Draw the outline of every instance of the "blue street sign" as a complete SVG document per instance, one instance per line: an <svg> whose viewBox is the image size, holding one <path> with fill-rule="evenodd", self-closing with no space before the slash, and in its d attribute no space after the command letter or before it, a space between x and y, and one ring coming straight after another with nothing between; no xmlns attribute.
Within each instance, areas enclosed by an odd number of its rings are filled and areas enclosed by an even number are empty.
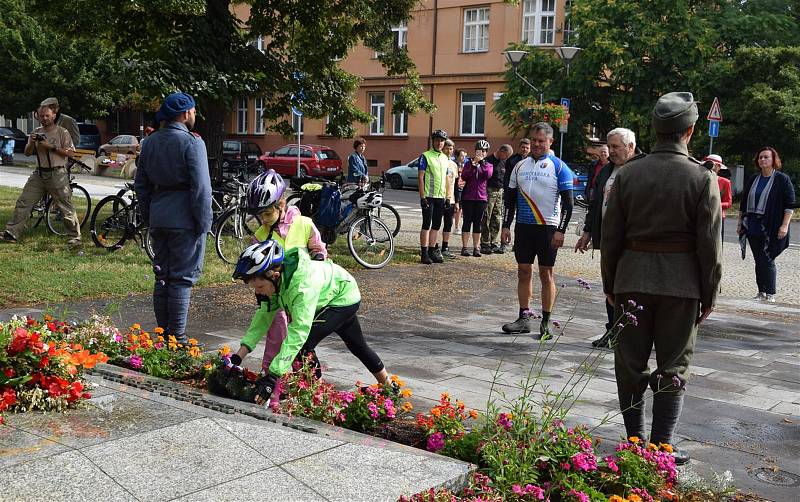
<svg viewBox="0 0 800 502"><path fill-rule="evenodd" d="M709 121L709 131L708 133L709 137L714 138L718 137L719 133L720 121L716 120L713 120Z"/></svg>
<svg viewBox="0 0 800 502"><path fill-rule="evenodd" d="M291 108L292 112L295 116L302 117L303 113L298 107L304 96L301 90L299 98L293 94L290 97L290 102L292 103L297 103L297 107L293 104L292 104Z"/></svg>
<svg viewBox="0 0 800 502"><path fill-rule="evenodd" d="M560 102L561 106L569 110L571 102L569 98L561 98Z"/></svg>

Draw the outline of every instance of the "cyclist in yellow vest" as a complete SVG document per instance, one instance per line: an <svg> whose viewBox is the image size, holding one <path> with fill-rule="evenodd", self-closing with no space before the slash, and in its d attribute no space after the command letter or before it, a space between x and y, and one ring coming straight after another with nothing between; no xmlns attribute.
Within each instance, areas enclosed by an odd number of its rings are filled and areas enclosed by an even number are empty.
<svg viewBox="0 0 800 502"><path fill-rule="evenodd" d="M280 175L271 169L252 179L247 190L247 198L248 212L258 215L261 225L254 234L254 243L269 240L273 240L279 243L283 249L301 248L307 250L312 260L326 260L327 250L318 230L311 219L301 215L297 207L286 207L286 200L283 195L287 186ZM255 315L247 332L251 339L260 339L267 334L262 366L266 371L280 348L287 334L288 319L285 311L279 310L269 326L264 326ZM255 348L242 344L237 353L231 357L232 364L241 365L241 360ZM259 304L267 299L257 296Z"/></svg>
<svg viewBox="0 0 800 502"><path fill-rule="evenodd" d="M418 188L421 200L422 218L422 228L420 234L421 262L427 264L443 262L443 257L439 248L432 246L438 242L438 232L442 223L446 193L446 182L447 170L450 163L449 157L441 151L448 137L447 133L440 128L432 132L432 148L421 155L419 159Z"/></svg>

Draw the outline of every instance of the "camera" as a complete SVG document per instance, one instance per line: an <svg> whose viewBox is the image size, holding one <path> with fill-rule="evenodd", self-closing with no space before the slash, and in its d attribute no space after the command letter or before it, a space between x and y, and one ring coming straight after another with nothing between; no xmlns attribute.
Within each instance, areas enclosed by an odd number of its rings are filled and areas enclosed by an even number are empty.
<svg viewBox="0 0 800 502"><path fill-rule="evenodd" d="M33 132L32 137L34 141L46 141L47 139L46 135L42 133L34 133Z"/></svg>

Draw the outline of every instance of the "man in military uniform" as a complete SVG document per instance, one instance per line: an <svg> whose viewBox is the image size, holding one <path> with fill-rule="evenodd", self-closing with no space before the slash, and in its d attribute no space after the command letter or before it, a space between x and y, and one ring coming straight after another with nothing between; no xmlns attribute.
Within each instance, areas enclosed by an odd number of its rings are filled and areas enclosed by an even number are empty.
<svg viewBox="0 0 800 502"><path fill-rule="evenodd" d="M50 97L43 100L40 104L40 106L48 107L52 110L56 117L55 122L57 126L62 127L68 131L74 145L78 145L80 142L80 135L79 128L75 119L70 116L60 112L60 107L58 99L54 97Z"/></svg>
<svg viewBox="0 0 800 502"><path fill-rule="evenodd" d="M628 436L645 437L645 415L644 394L649 383L654 393L650 442L671 444L681 411L688 368L694 349L698 326L713 310L721 276L720 197L715 175L706 166L688 155L688 146L699 113L691 92L674 92L662 96L655 105L652 115L652 125L657 135L657 142L649 155L633 159L617 174L602 223L601 262L604 291L620 316L623 309L636 309L637 320L627 325L617 338L615 350L615 368L620 406ZM651 373L647 362L655 344L657 366ZM688 462L688 454L675 450L676 463Z"/></svg>
<svg viewBox="0 0 800 502"><path fill-rule="evenodd" d="M156 321L166 334L175 336L179 343L189 343L185 332L191 289L199 278L202 271L207 233L212 223L211 188L205 143L190 132L195 123L195 100L185 93L174 93L165 98L156 116L157 120L166 122L165 126L149 136L142 146L135 181L135 187L142 218L149 223L154 253L153 266L155 277L153 299Z"/></svg>

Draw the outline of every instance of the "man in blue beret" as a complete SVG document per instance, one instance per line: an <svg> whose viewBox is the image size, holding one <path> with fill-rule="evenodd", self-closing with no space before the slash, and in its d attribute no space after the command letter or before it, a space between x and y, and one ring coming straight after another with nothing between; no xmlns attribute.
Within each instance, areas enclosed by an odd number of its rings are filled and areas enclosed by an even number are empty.
<svg viewBox="0 0 800 502"><path fill-rule="evenodd" d="M143 144L137 161L138 167L135 179L135 188L143 221L149 222L150 233L154 252L153 267L155 278L153 294L154 311L157 324L165 330L165 334L175 336L179 343L187 344L186 327L191 288L201 276L207 233L212 225L211 186L205 143L190 132L195 123L196 110L194 99L188 94L177 92L166 97L156 115L157 120L165 122L164 126L149 136Z"/></svg>
<svg viewBox="0 0 800 502"><path fill-rule="evenodd" d="M609 191L607 206L602 221L601 260L603 286L609 303L616 306L616 318L628 319L623 329L611 342L615 350L615 369L620 405L627 435L645 439L645 393L648 386L653 390L650 442L656 444L673 442L684 399L685 389L699 325L713 311L721 277L721 206L719 189L715 174L701 162L691 157L688 148L698 116L697 104L690 92L672 92L660 97L652 111L652 126L656 134L656 143L649 154L630 159L618 173ZM689 460L687 452L674 448L675 462L681 464ZM653 347L656 353L656 367L651 370L648 363ZM622 315L624 310L637 319Z"/></svg>

